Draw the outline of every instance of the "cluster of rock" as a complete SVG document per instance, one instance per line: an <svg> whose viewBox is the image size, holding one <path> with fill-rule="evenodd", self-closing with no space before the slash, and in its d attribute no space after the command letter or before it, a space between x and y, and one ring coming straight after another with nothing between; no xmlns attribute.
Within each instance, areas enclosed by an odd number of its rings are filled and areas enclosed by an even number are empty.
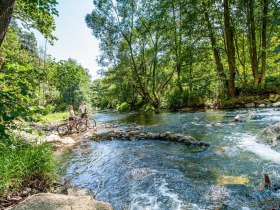
<svg viewBox="0 0 280 210"><path fill-rule="evenodd" d="M270 94L269 98L265 99L263 99L255 100L255 102L245 103L244 106L246 108L253 108L257 107L259 108L263 108L268 107L266 108L272 107L277 108L275 107L280 107L280 95L276 94Z"/></svg>
<svg viewBox="0 0 280 210"><path fill-rule="evenodd" d="M280 107L280 95L278 94L270 94L269 97L265 98L265 99L259 96L254 97L240 98L236 98L236 101L231 104L223 105L217 106L219 105L210 105L203 108L208 109L215 109L234 108L276 108ZM181 111L190 111L194 109L189 108L183 108L185 109L181 109Z"/></svg>
<svg viewBox="0 0 280 210"><path fill-rule="evenodd" d="M93 140L101 141L102 140L153 140L170 141L183 143L183 144L196 146L207 147L209 146L209 144L201 141L196 140L196 139L191 136L187 136L179 134L171 134L170 132L166 132L158 134L153 133L149 132L145 132L140 130L135 129L135 130L134 130L113 129L105 132L96 132L92 137Z"/></svg>
<svg viewBox="0 0 280 210"><path fill-rule="evenodd" d="M98 129L95 128L89 129L84 133L73 133L69 135L62 136L57 134L55 125L39 127L35 127L47 133L45 136L39 136L33 135L23 131L21 133L21 137L27 141L32 142L39 144L45 142L50 143L55 150L59 150L62 148L72 147L79 144L84 141L93 140L101 141L102 140L156 140L178 142L192 146L198 146L204 148L208 147L210 144L197 140L191 136L179 134L173 134L169 132L157 133L145 132L142 126L134 124L127 126L121 126L118 124L102 124L98 126Z"/></svg>

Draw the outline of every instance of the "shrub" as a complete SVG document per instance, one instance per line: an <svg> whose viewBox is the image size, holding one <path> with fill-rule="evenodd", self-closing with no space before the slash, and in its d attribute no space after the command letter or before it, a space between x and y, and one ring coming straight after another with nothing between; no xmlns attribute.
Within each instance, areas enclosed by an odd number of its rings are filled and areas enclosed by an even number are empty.
<svg viewBox="0 0 280 210"><path fill-rule="evenodd" d="M270 76L266 78L266 83L265 88L269 91L275 92L276 93L280 93L280 76Z"/></svg>
<svg viewBox="0 0 280 210"><path fill-rule="evenodd" d="M153 111L155 109L152 105L148 104L144 104L142 107L142 110L145 111Z"/></svg>
<svg viewBox="0 0 280 210"><path fill-rule="evenodd" d="M56 170L57 166L53 156L51 147L46 143L38 145L33 145L22 140L10 137L5 138L0 140L0 194L7 194L18 190L23 187L29 187L36 188L42 191L49 186L55 181L56 177Z"/></svg>
<svg viewBox="0 0 280 210"><path fill-rule="evenodd" d="M183 94L178 90L180 89L175 89L175 90L171 92L167 99L168 107L172 108L173 109L177 109L183 107L184 102L183 98Z"/></svg>
<svg viewBox="0 0 280 210"><path fill-rule="evenodd" d="M131 107L130 106L128 103L124 102L120 104L118 104L116 108L118 112L122 112L129 111Z"/></svg>
<svg viewBox="0 0 280 210"><path fill-rule="evenodd" d="M176 109L184 107L193 107L204 106L204 102L203 101L199 95L196 95L187 91L180 92L180 90L178 89L176 89L172 92L171 92L167 99L169 108Z"/></svg>

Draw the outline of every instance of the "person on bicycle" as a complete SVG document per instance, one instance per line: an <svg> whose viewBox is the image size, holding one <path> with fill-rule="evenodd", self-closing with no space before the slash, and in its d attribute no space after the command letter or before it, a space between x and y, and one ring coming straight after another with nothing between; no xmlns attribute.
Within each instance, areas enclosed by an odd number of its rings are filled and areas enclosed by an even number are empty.
<svg viewBox="0 0 280 210"><path fill-rule="evenodd" d="M72 126L73 128L75 124L75 118L76 118L73 108L72 104L70 103L68 107L69 118L68 119L68 124Z"/></svg>
<svg viewBox="0 0 280 210"><path fill-rule="evenodd" d="M78 109L78 113L81 112L81 122L86 123L88 117L87 114L88 110L87 112L87 107L84 102L85 101L81 101L80 105Z"/></svg>

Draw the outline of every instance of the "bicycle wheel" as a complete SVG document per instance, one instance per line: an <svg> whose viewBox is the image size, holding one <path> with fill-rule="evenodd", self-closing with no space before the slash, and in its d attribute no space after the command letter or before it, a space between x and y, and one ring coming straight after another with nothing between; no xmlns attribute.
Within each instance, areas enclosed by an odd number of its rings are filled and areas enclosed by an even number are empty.
<svg viewBox="0 0 280 210"><path fill-rule="evenodd" d="M87 127L87 125L85 123L81 122L80 122L76 125L76 129L78 133L86 131Z"/></svg>
<svg viewBox="0 0 280 210"><path fill-rule="evenodd" d="M69 131L68 125L66 124L61 124L63 125L59 125L57 128L57 131L59 135L64 135L68 133Z"/></svg>
<svg viewBox="0 0 280 210"><path fill-rule="evenodd" d="M93 119L89 119L87 122L87 126L91 128L96 127L96 121Z"/></svg>

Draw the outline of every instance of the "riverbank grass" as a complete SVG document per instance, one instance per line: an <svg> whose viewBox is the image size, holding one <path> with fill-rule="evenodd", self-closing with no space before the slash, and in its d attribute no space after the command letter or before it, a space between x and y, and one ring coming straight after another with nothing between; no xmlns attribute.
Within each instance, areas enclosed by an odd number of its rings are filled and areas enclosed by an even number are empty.
<svg viewBox="0 0 280 210"><path fill-rule="evenodd" d="M33 145L15 137L10 136L8 137L1 137L0 142L0 195L4 196L15 193L15 192L19 192L26 187L40 191L44 191L54 182L57 177L57 165L54 159L52 150L49 144L44 143L39 145Z"/></svg>
<svg viewBox="0 0 280 210"><path fill-rule="evenodd" d="M44 123L48 123L52 122L56 120L60 120L66 118L68 118L68 113L66 112L62 112L60 113L54 113L48 114L44 116L41 117L40 122Z"/></svg>

